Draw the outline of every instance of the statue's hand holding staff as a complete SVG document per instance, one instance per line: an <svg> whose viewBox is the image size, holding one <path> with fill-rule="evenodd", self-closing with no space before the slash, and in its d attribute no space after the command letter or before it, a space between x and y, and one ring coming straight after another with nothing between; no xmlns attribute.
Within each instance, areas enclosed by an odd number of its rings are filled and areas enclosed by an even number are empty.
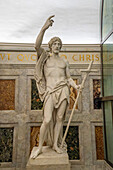
<svg viewBox="0 0 113 170"><path fill-rule="evenodd" d="M51 19L56 15L53 15L49 17L46 21L42 29L45 31L47 29L51 26L52 26L54 21Z"/></svg>

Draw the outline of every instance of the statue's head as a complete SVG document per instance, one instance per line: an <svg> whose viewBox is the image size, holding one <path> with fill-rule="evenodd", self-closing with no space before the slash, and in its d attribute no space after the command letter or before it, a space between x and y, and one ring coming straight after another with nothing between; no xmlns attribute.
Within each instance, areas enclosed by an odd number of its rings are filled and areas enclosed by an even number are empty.
<svg viewBox="0 0 113 170"><path fill-rule="evenodd" d="M53 37L53 39L52 37L48 43L48 47L49 45L50 52L52 52L52 47L53 43L58 42L59 42L60 46L60 50L62 47L62 42L60 38L58 37Z"/></svg>

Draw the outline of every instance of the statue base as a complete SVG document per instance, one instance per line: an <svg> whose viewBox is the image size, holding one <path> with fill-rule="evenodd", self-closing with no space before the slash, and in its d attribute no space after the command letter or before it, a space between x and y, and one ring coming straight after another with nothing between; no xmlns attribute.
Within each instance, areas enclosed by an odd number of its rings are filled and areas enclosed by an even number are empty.
<svg viewBox="0 0 113 170"><path fill-rule="evenodd" d="M59 154L57 153L49 147L48 146L44 146L42 150L42 153L35 159L31 159L31 156L33 153L37 148L38 147L34 147L31 153L30 157L26 166L26 170L58 170L58 167L61 170L70 170L70 165L68 157L68 154L66 153Z"/></svg>

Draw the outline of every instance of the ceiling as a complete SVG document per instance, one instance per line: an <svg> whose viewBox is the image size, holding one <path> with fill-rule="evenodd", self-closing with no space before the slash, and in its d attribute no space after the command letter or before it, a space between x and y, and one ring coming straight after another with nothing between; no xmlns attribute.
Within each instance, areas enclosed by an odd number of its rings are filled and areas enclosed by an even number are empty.
<svg viewBox="0 0 113 170"><path fill-rule="evenodd" d="M9 0L0 0L0 42L23 43L34 43L37 35L47 18L52 15L55 15L54 20L55 21L52 27L47 30L42 43L46 44L49 40L50 38L54 36L59 36L62 40L64 45L65 44L96 44L100 43L100 0L44 0Z"/></svg>

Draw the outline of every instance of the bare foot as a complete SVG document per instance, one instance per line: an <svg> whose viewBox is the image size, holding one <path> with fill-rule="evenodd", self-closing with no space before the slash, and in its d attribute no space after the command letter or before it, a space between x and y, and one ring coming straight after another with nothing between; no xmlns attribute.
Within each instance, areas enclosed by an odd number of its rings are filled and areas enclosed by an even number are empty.
<svg viewBox="0 0 113 170"><path fill-rule="evenodd" d="M58 149L58 146L53 146L53 150L54 150L58 153L60 154L63 153L63 149L62 151L59 147Z"/></svg>
<svg viewBox="0 0 113 170"><path fill-rule="evenodd" d="M35 159L38 155L42 153L42 149L38 149L31 155L31 159Z"/></svg>

